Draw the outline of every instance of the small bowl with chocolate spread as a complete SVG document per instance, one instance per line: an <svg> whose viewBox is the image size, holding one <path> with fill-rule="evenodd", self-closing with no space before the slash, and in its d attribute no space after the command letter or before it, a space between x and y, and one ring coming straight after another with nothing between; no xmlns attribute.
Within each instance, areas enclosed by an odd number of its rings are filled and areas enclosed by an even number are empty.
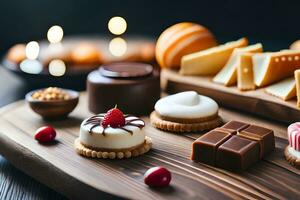
<svg viewBox="0 0 300 200"><path fill-rule="evenodd" d="M53 87L47 87L49 88L45 88L32 91L26 94L25 98L32 110L41 116L45 119L62 119L67 117L69 113L71 113L77 105L79 100L79 93L76 91L72 90Z"/></svg>

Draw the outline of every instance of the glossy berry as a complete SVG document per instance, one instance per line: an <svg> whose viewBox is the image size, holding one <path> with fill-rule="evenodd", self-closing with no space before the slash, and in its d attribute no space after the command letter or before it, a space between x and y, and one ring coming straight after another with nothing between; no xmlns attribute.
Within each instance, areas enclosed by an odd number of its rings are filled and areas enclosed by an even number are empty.
<svg viewBox="0 0 300 200"><path fill-rule="evenodd" d="M154 167L149 169L148 169L144 175L144 180L145 184L146 184L152 187L161 187L168 186L171 180L171 175L170 171L163 167Z"/></svg>
<svg viewBox="0 0 300 200"><path fill-rule="evenodd" d="M115 107L116 108L111 109L105 114L104 119L103 119L101 124L103 127L107 127L109 126L114 128L121 127L125 125L125 119L122 111Z"/></svg>
<svg viewBox="0 0 300 200"><path fill-rule="evenodd" d="M45 126L43 127L42 127L36 130L35 137L36 140L42 143L50 142L54 141L54 140L56 136L56 132L54 128L50 126Z"/></svg>

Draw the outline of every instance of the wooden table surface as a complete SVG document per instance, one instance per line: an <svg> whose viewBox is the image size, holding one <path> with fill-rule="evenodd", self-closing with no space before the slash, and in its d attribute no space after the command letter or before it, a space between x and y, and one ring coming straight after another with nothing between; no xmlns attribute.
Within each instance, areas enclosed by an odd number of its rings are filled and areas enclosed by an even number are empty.
<svg viewBox="0 0 300 200"><path fill-rule="evenodd" d="M0 199L4 199L8 200L10 199L14 200L19 199L66 199L63 196L46 186L40 183L16 168L0 154ZM19 79L15 76L9 73L0 66L0 108L10 103L23 98L27 91L31 90L31 86L27 84L23 81Z"/></svg>
<svg viewBox="0 0 300 200"><path fill-rule="evenodd" d="M92 197L100 195L109 198L111 194L128 198L143 199L231 199L297 199L300 195L300 172L286 162L283 155L283 149L288 141L279 138L286 138L286 126L266 120L224 109L220 109L220 115L225 121L235 119L259 124L274 129L277 136L276 143L276 150L268 157L243 173L234 173L194 162L189 160L191 142L201 134L189 134L177 135L160 131L150 126L146 128L147 135L153 138L154 145L153 150L141 157L125 160L107 160L87 159L76 154L73 148L73 141L78 136L79 126L82 120L90 115L86 106L86 95L82 94L80 104L67 121L49 123L58 129L58 144L47 146L38 144L33 138L34 131L41 126L47 124L35 114L31 112L28 106L22 101L3 108L2 107L0 121L0 153L7 157L10 162L31 176L59 192L69 197L74 198L84 195ZM143 173L150 167L158 165L166 166L173 174L173 179L170 187L162 189L152 189L143 184Z"/></svg>

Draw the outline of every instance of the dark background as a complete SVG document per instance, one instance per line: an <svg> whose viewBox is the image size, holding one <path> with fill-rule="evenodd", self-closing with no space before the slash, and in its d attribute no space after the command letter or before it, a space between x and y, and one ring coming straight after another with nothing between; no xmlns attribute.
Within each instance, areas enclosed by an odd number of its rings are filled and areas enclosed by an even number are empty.
<svg viewBox="0 0 300 200"><path fill-rule="evenodd" d="M0 53L2 53L14 43L25 42L32 40L45 39L48 28L55 24L61 25L64 29L65 35L99 33L104 34L108 34L107 25L108 20L113 16L118 15L123 16L129 24L127 34L139 34L148 35L156 38L165 28L175 23L183 21L190 21L199 23L209 28L216 36L219 41L223 42L229 40L233 40L243 36L248 36L251 42L263 42L267 50L277 50L281 48L287 48L291 42L299 38L300 27L299 18L300 1L277 1L267 0L263 1L255 0L227 0L193 1L189 0L175 1L149 1L141 0L137 1L125 0L112 1L106 0L1 0L0 5L1 10L0 27Z"/></svg>
<svg viewBox="0 0 300 200"><path fill-rule="evenodd" d="M288 48L294 40L300 39L300 1L291 1L227 0L193 1L189 0L175 1L149 1L141 0L137 1L123 0L114 1L104 0L26 0L0 0L0 56L4 54L9 47L16 43L25 43L31 40L45 39L48 28L53 25L57 24L62 26L66 35L83 34L108 34L107 25L108 20L113 16L119 15L124 17L128 23L127 35L132 34L146 35L155 38L167 27L175 23L185 21L197 22L209 28L220 42L238 39L239 37L248 36L251 42L262 42L266 51ZM40 184L16 169L0 156L0 199L59 199L63 197L50 189ZM30 85L14 76L0 66L0 107L23 97L26 92L32 89Z"/></svg>

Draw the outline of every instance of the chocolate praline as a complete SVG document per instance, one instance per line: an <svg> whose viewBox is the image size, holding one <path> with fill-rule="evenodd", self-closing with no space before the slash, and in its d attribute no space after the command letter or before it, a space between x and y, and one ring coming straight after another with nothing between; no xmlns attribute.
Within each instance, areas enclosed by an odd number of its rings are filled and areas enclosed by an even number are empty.
<svg viewBox="0 0 300 200"><path fill-rule="evenodd" d="M152 111L155 103L160 97L160 80L159 71L154 69L151 65L142 63L126 62L116 63L101 66L99 69L94 71L89 74L87 80L88 102L89 110L94 113L100 113L105 112L117 104L119 108L123 110L124 113L128 113L136 115L147 115Z"/></svg>

